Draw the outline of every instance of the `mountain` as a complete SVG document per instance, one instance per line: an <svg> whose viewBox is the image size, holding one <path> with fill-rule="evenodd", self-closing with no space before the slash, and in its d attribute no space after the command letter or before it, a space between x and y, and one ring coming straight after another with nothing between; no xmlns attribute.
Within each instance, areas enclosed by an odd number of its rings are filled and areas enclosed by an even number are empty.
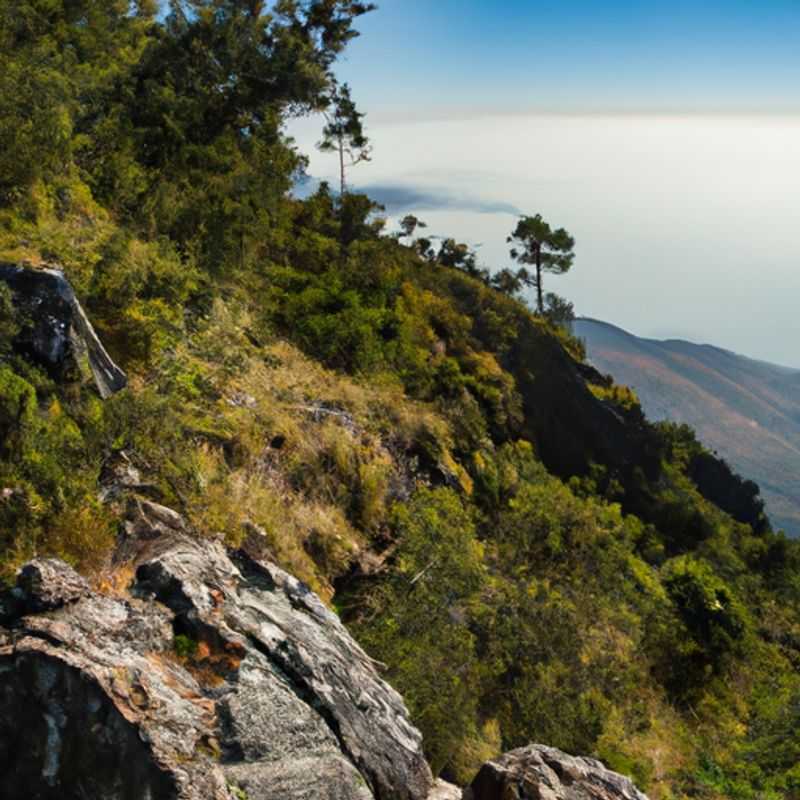
<svg viewBox="0 0 800 800"><path fill-rule="evenodd" d="M717 347L680 340L661 341L637 337L613 325L585 317L575 322L575 334L585 340L589 360L599 369L612 375L616 381L634 388L648 417L654 420L670 420L691 425L703 443L715 451L739 472L759 483L773 525L794 536L800 536L800 371L748 358Z"/></svg>

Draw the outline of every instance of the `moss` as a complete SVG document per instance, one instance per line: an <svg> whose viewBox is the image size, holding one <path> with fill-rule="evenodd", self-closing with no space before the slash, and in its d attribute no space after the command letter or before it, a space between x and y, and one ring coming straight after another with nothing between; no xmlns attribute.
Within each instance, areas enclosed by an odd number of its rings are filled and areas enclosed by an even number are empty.
<svg viewBox="0 0 800 800"><path fill-rule="evenodd" d="M174 650L177 656L182 659L191 659L197 654L199 645L197 641L186 635L180 634L175 636L173 643Z"/></svg>

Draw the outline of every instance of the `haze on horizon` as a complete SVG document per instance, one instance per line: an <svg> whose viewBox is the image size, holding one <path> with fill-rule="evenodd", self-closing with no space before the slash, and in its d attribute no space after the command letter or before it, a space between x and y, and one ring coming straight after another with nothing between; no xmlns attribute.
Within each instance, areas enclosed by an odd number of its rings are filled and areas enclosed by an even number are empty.
<svg viewBox="0 0 800 800"><path fill-rule="evenodd" d="M366 36L354 42L339 75L351 84L375 148L372 162L352 170L351 184L385 203L390 217L415 212L430 225L428 233L455 237L477 246L482 261L495 269L509 264L505 238L519 213L539 213L577 238L576 262L570 275L550 279L547 287L573 300L577 313L611 322L641 336L708 342L748 356L799 368L800 241L796 206L800 174L800 3L771 0L758 4L729 0L704 4L651 2L504 3L502 15L489 0L386 1L361 24ZM309 173L324 180L336 176L335 160L314 150L322 123L314 118L299 121L290 131L311 159Z"/></svg>

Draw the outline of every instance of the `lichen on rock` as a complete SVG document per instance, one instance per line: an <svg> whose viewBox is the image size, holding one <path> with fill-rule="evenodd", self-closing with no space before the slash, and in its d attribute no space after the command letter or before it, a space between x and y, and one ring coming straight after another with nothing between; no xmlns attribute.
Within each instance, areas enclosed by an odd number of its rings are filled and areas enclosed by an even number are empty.
<svg viewBox="0 0 800 800"><path fill-rule="evenodd" d="M125 566L136 574L125 597L108 597L94 591L65 564L55 561L34 561L22 570L17 586L2 599L3 625L0 629L0 797L16 797L24 785L25 796L39 800L99 798L106 800L220 800L245 796L250 800L426 800L432 783L418 732L411 724L401 697L378 676L372 663L339 621L308 588L275 566L226 549L221 543L197 540L184 533L174 513L150 503L130 527L123 543Z"/></svg>

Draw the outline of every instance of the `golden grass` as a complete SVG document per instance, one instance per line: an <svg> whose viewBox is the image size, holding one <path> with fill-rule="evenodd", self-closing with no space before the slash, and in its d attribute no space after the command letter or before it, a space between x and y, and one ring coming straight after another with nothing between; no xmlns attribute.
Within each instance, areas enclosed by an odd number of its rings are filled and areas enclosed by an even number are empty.
<svg viewBox="0 0 800 800"><path fill-rule="evenodd" d="M204 331L188 344L179 346L175 356L188 375L200 375L214 389L215 399L201 397L186 404L185 415L199 419L198 428L211 425L229 438L228 447L206 441L195 446L193 458L198 490L188 505L192 524L203 533L223 535L230 544L240 544L246 527L258 526L265 534L264 549L276 562L311 585L327 602L333 596L332 580L345 571L373 536L385 532L393 485L408 479L396 455L421 442L438 451L440 462L461 473L450 453L452 439L448 423L427 405L409 400L394 380L370 380L369 385L325 368L282 339L256 347L243 332L253 323L248 314L216 300Z"/></svg>

